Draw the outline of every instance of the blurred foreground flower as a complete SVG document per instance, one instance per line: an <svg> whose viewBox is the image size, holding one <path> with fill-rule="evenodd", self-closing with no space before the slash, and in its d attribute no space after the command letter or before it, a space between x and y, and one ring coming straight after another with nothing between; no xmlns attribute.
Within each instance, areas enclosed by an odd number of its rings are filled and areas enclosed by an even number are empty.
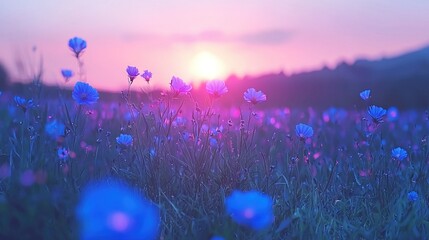
<svg viewBox="0 0 429 240"><path fill-rule="evenodd" d="M417 192L413 191L412 191L407 194L408 200L413 202L418 200L418 196Z"/></svg>
<svg viewBox="0 0 429 240"><path fill-rule="evenodd" d="M86 41L81 38L77 37L75 37L70 39L68 44L70 48L74 53L77 59L78 58L79 58L84 49L86 49L87 45Z"/></svg>
<svg viewBox="0 0 429 240"><path fill-rule="evenodd" d="M18 97L20 96L16 96L15 95L14 100L17 105L17 106L21 108L23 112L25 112L30 108L34 107L34 103L32 99L27 100L24 98Z"/></svg>
<svg viewBox="0 0 429 240"><path fill-rule="evenodd" d="M370 97L371 90L365 90L360 93L360 97L364 100L368 100Z"/></svg>
<svg viewBox="0 0 429 240"><path fill-rule="evenodd" d="M392 149L391 154L392 158L394 158L401 161L406 158L407 158L408 154L407 154L406 150L403 149L399 147L398 147L394 149Z"/></svg>
<svg viewBox="0 0 429 240"><path fill-rule="evenodd" d="M218 98L227 93L228 91L228 90L224 82L225 81L218 80L214 80L206 83L206 89L209 95L214 98Z"/></svg>
<svg viewBox="0 0 429 240"><path fill-rule="evenodd" d="M151 72L147 70L143 70L145 71L141 74L141 78L142 76L148 84L149 82L152 77L152 72Z"/></svg>
<svg viewBox="0 0 429 240"><path fill-rule="evenodd" d="M181 79L177 77L173 76L170 83L170 88L173 93L174 97L176 97L180 95L181 94L185 94L189 93L192 89L192 86L187 84Z"/></svg>
<svg viewBox="0 0 429 240"><path fill-rule="evenodd" d="M244 91L244 100L248 102L253 104L257 104L257 103L266 101L266 95L261 91L257 91L253 88L249 88L245 93Z"/></svg>
<svg viewBox="0 0 429 240"><path fill-rule="evenodd" d="M374 123L380 123L384 122L384 118L387 112L384 108L373 105L368 108L368 113L371 117Z"/></svg>
<svg viewBox="0 0 429 240"><path fill-rule="evenodd" d="M158 232L160 221L159 211L154 205L141 196L133 189L124 184L114 181L103 181L91 185L84 190L79 204L76 210L77 218L80 224L81 232L80 231L81 239L88 240L95 240L101 239L105 240L124 239L148 239L146 240L154 239L158 236Z"/></svg>
<svg viewBox="0 0 429 240"><path fill-rule="evenodd" d="M87 83L81 82L77 82L72 93L72 96L75 101L80 105L87 105L96 103L99 98L99 95L96 89L91 86Z"/></svg>
<svg viewBox="0 0 429 240"><path fill-rule="evenodd" d="M65 133L65 125L60 122L56 120L54 120L47 123L46 122L45 129L46 134L50 136L51 138L56 139L59 137L64 135Z"/></svg>
<svg viewBox="0 0 429 240"><path fill-rule="evenodd" d="M139 71L137 67L129 66L128 66L126 70L126 71L128 75L128 79L130 84L132 84L134 80L138 75L139 77Z"/></svg>
<svg viewBox="0 0 429 240"><path fill-rule="evenodd" d="M304 139L312 137L314 132L312 127L302 123L296 125L295 131L297 136L301 139Z"/></svg>
<svg viewBox="0 0 429 240"><path fill-rule="evenodd" d="M225 200L226 208L227 213L231 216L233 220L239 224L247 226L257 230L265 228L272 224L274 220L272 205L273 205L271 197L257 191L242 192L236 190Z"/></svg>

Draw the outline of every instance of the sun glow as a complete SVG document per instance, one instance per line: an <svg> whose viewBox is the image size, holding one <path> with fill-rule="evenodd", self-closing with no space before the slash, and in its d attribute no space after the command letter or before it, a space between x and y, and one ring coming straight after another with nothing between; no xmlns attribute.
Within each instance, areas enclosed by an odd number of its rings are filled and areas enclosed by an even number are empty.
<svg viewBox="0 0 429 240"><path fill-rule="evenodd" d="M219 59L218 57L211 53L207 51L203 51L198 53L192 60L191 71L193 78L198 81L201 81L217 79L224 77L225 71L223 63Z"/></svg>

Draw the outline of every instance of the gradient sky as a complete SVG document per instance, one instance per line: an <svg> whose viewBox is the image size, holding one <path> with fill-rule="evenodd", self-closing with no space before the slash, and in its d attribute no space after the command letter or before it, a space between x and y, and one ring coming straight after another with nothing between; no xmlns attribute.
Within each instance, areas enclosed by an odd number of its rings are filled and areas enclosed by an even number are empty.
<svg viewBox="0 0 429 240"><path fill-rule="evenodd" d="M205 51L216 57L223 70L218 72L217 77L222 78L234 73L239 76L283 71L289 73L320 68L325 65L332 67L342 60L350 62L363 57L373 59L395 55L429 45L429 0L404 1L400 0L330 0L318 1L296 0L130 0L77 0L71 1L49 0L0 0L0 62L6 65L12 77L23 80L30 73L29 66L26 73L18 70L17 64L36 66L39 58L43 55L45 83L63 85L60 71L63 67L77 70L77 65L67 45L68 39L75 36L83 37L89 44L83 56L88 82L100 89L118 90L127 88L127 79L125 70L128 65L137 66L140 70L149 69L154 73L153 84L157 86L168 86L171 76L175 75L187 81L197 80L199 76L195 68L196 56ZM142 78L136 85L145 86ZM35 45L37 51L31 51Z"/></svg>

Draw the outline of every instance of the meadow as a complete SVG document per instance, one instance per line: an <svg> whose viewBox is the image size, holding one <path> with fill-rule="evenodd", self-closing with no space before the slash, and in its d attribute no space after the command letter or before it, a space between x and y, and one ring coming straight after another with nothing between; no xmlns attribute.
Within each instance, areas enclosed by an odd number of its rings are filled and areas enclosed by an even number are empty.
<svg viewBox="0 0 429 240"><path fill-rule="evenodd" d="M427 239L429 235L429 221L428 198L429 194L428 157L429 113L419 110L399 110L390 106L379 107L371 99L371 91L356 92L362 99L362 106L346 110L332 107L328 109L264 108L264 103L271 98L251 87L243 90L243 100L231 108L222 107L216 101L229 92L223 81L211 81L206 84L207 94L206 99L194 99L191 86L176 76L171 79L170 88L159 94L133 89L133 81L151 81L152 74L148 71L141 72L135 67L124 67L124 79L129 85L116 100L103 100L91 85L91 80L83 81L82 71L63 71L64 78L74 85L73 89L58 89L57 98L44 98L43 85L34 82L18 96L13 92L2 92L0 96L0 239L371 239ZM69 46L81 68L86 44L82 38L72 38Z"/></svg>

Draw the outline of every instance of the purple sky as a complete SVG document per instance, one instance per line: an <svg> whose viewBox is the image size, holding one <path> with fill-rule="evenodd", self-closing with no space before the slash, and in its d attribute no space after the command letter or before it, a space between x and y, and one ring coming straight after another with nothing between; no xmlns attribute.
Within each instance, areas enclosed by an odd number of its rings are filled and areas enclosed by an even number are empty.
<svg viewBox="0 0 429 240"><path fill-rule="evenodd" d="M429 45L429 1L423 0L404 1L394 0L365 0L353 1L335 0L317 1L295 0L215 0L130 0L126 1L108 0L80 0L70 1L40 0L36 1L16 0L0 0L0 62L5 64L14 78L23 79L28 73L19 72L15 62L20 61L27 65L34 65L42 54L45 68L45 81L52 84L64 84L59 71L63 68L76 69L76 63L67 46L68 39L77 35L87 40L88 48L83 56L88 82L99 88L115 90L127 88L127 80L125 70L128 65L137 66L140 70L149 69L154 73L153 86L167 86L173 74L189 82L198 80L204 76L204 71L211 71L216 78L223 78L232 73L242 76L246 74L255 75L283 70L288 73L319 68L325 65L332 67L342 60L350 62L363 57L372 59L395 55ZM143 81L135 85L145 86ZM37 50L32 52L33 46L37 46Z"/></svg>

